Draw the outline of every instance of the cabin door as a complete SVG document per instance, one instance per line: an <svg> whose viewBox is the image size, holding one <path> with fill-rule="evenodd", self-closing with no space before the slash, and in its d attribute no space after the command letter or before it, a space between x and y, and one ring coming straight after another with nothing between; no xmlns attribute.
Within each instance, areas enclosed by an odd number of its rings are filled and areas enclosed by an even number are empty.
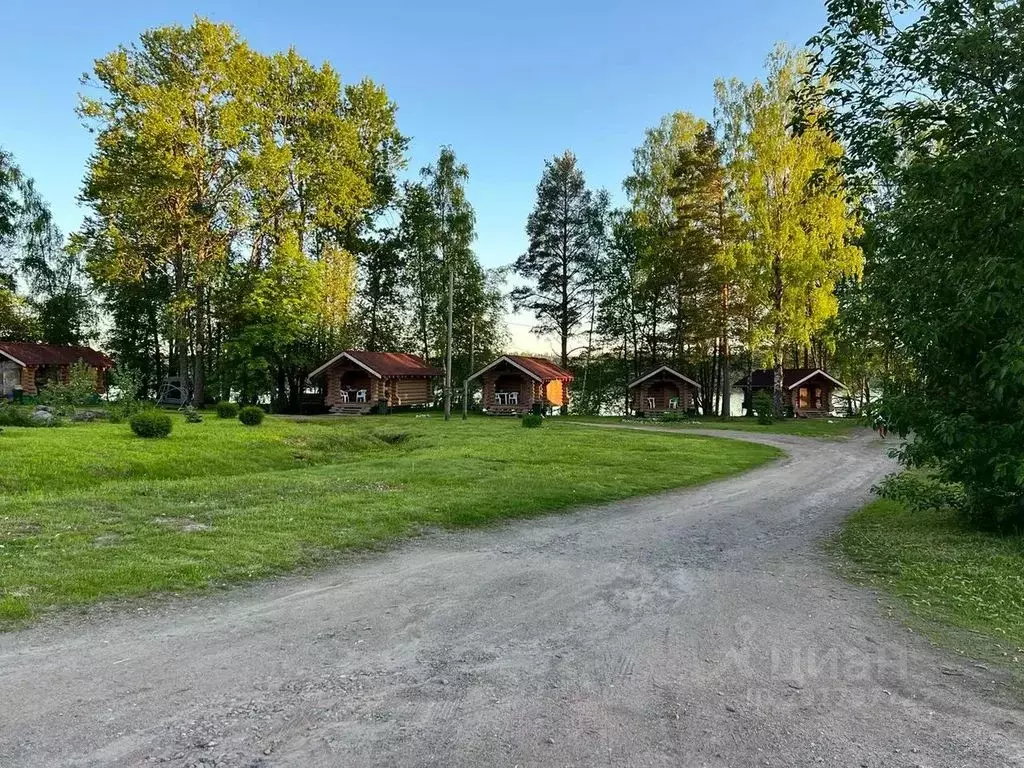
<svg viewBox="0 0 1024 768"><path fill-rule="evenodd" d="M19 366L15 363L11 361L0 361L0 395L6 397L10 395L16 385L20 383L21 375Z"/></svg>

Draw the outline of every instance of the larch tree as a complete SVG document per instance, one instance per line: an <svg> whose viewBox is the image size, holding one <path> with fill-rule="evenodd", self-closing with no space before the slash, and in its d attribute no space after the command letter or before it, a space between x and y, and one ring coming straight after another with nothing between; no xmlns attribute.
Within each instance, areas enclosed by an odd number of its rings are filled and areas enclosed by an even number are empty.
<svg viewBox="0 0 1024 768"><path fill-rule="evenodd" d="M512 299L514 308L531 310L536 321L532 331L538 335L555 334L559 340L560 365L569 366L571 340L594 315L595 300L595 277L605 238L606 196L590 191L573 153L567 151L547 162L538 185L536 202L527 222L528 249L513 264L514 273L530 282L513 290Z"/></svg>
<svg viewBox="0 0 1024 768"><path fill-rule="evenodd" d="M713 127L708 125L696 135L692 144L680 148L673 172L674 184L671 190L676 220L674 244L678 251L677 270L682 273L678 286L688 288L687 304L696 333L691 330L690 340L698 344L707 339L714 339L719 352L710 359L719 361L703 378L709 386L704 394L704 413L716 412L714 400L721 400L721 417L728 419L730 415L731 388L729 363L734 311L729 299L735 276L735 251L740 235L739 217L730 198L723 158L724 151L717 138Z"/></svg>

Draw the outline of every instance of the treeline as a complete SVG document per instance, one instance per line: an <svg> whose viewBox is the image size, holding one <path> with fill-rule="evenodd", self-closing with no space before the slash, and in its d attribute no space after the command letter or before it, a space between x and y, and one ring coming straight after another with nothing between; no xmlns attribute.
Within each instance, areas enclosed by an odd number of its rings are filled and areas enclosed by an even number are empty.
<svg viewBox="0 0 1024 768"><path fill-rule="evenodd" d="M840 166L842 147L823 128L824 111L805 53L779 48L768 60L766 78L747 84L733 80L715 83L715 113L707 118L677 111L649 130L634 154L632 174L623 182L629 203L621 209L610 209L606 192L589 189L574 156L568 152L547 162L527 227L529 250L513 266L523 283L512 292L513 305L536 315L536 331L559 339L561 363L577 370L573 407L582 412L622 409L627 382L659 364L669 364L702 384L697 403L703 412L729 416L732 382L755 366L775 368L776 407L780 407L783 368L831 365L839 336L837 289L843 281L856 281L861 272L860 224Z"/></svg>
<svg viewBox="0 0 1024 768"><path fill-rule="evenodd" d="M197 403L234 394L251 401L271 393L281 408L297 408L307 373L341 348L412 349L434 361L444 359L450 277L454 282L452 351L455 376L467 376L472 353L485 358L501 346L502 298L497 277L482 268L473 251L474 215L464 191L468 172L449 147L413 181L400 182L408 142L397 127L395 106L381 86L367 80L345 86L330 65L314 66L293 50L268 56L252 50L231 27L197 18L191 27L165 27L144 33L137 44L119 49L96 62L78 111L97 139L80 196L90 213L67 247L49 249L80 268L110 324L103 337L120 364L142 372L152 395L165 375L179 374L190 380ZM23 323L6 322L2 335L60 341L29 322L34 317L56 320L45 307L35 312L21 301ZM16 276L29 276L28 294L40 296L23 258L7 272L5 301L15 303ZM89 317L82 316L73 337L86 336Z"/></svg>
<svg viewBox="0 0 1024 768"><path fill-rule="evenodd" d="M17 203L20 258L8 259L0 335L59 341L79 341L95 328L96 309L104 316L104 343L120 364L141 372L152 395L167 374L188 378L199 403L238 394L250 402L270 395L280 409L298 409L308 373L343 347L410 350L444 366L451 293L453 380L460 383L472 366L506 350L502 319L506 305L533 315L537 334L557 339L560 362L577 373L571 408L582 413L621 410L628 382L657 365L669 364L702 384L697 405L705 412L730 416L731 383L754 367L775 368L777 404L786 366L829 366L867 389L875 374L855 335L836 317L842 298L856 287L861 269L859 208L845 185L841 145L825 130L826 106L807 53L780 48L769 57L763 80L716 82L713 115L670 114L645 133L623 185L627 204L614 209L607 192L590 188L572 152L546 161L527 226L528 248L511 266L487 272L473 253L475 217L465 192L468 170L447 146L415 181L405 181L407 140L397 126L396 107L382 87L368 80L346 85L328 64L314 66L293 50L268 56L251 49L232 27L197 18L191 27L157 28L94 63L78 112L96 138L80 197L90 214L64 248L41 201L20 173L5 187Z"/></svg>

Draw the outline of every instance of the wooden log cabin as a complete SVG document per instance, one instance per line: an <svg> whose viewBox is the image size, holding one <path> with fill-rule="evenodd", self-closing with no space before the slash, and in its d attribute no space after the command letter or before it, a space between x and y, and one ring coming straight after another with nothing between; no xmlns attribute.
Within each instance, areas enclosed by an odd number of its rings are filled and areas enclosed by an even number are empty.
<svg viewBox="0 0 1024 768"><path fill-rule="evenodd" d="M685 413L694 409L695 395L700 388L698 383L666 365L663 365L645 374L628 385L632 410L639 417L659 416L668 413Z"/></svg>
<svg viewBox="0 0 1024 768"><path fill-rule="evenodd" d="M323 375L325 404L332 413L355 415L395 408L430 405L434 400L434 379L444 374L441 370L431 366L420 357L412 354L393 352L374 352L359 350L345 350L309 374L310 379Z"/></svg>
<svg viewBox="0 0 1024 768"><path fill-rule="evenodd" d="M792 409L793 416L799 418L825 417L833 413L832 397L835 390L845 389L845 385L820 368L793 368L783 370L783 408ZM753 412L751 400L753 393L764 391L771 395L774 387L774 371L770 369L755 369L750 375L736 382L734 386L744 390L744 407L749 415Z"/></svg>
<svg viewBox="0 0 1024 768"><path fill-rule="evenodd" d="M569 387L574 375L544 358L516 355L504 355L471 376L470 380L480 378L482 385L482 409L489 414L521 415L537 409L544 410L568 405Z"/></svg>
<svg viewBox="0 0 1024 768"><path fill-rule="evenodd" d="M26 395L36 395L52 381L67 381L69 369L80 362L95 371L97 394L107 390L107 373L113 366L113 362L107 355L85 346L69 346L22 342L0 341L0 397L11 398L18 389Z"/></svg>

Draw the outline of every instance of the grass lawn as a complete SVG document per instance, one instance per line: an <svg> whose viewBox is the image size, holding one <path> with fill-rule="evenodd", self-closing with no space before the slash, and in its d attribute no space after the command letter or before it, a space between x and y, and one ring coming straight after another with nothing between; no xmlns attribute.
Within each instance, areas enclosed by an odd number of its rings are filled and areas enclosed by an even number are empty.
<svg viewBox="0 0 1024 768"><path fill-rule="evenodd" d="M966 528L952 512L912 512L894 501L878 500L851 517L835 542L847 575L860 582L878 586L895 597L896 606L911 625L922 630L935 641L972 657L1001 662L1024 675L1024 536L998 536Z"/></svg>
<svg viewBox="0 0 1024 768"><path fill-rule="evenodd" d="M717 429L785 434L832 439L845 437L854 430L863 426L859 420L851 418L813 419L782 419L770 425L760 425L755 417L736 417L725 423L717 417L685 417L683 421L629 420L617 417L569 417L569 420L592 423L624 423L647 424L660 427L684 429Z"/></svg>
<svg viewBox="0 0 1024 768"><path fill-rule="evenodd" d="M701 437L598 431L553 418L540 429L522 429L518 420L478 418L445 424L441 418L383 417L297 421L270 417L258 428L208 415L202 424L188 424L177 414L171 437L160 441L136 438L126 425L96 423L45 429L5 428L0 438L0 627L16 626L53 607L167 591L197 589L260 577L326 561L339 550L373 547L432 526L468 526L696 484L746 470L780 455L770 447Z"/></svg>

